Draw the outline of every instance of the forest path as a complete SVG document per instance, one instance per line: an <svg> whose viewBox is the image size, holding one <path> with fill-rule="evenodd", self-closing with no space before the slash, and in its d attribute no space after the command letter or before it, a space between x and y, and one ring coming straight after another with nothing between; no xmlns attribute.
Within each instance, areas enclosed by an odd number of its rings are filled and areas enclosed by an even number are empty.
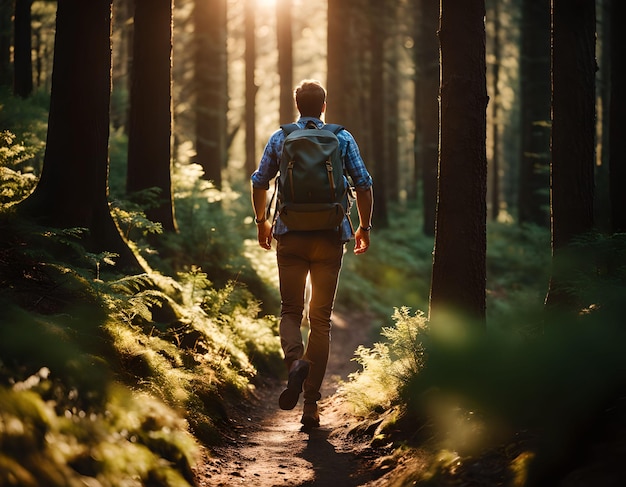
<svg viewBox="0 0 626 487"><path fill-rule="evenodd" d="M227 487L245 485L260 487L288 486L345 487L373 486L372 481L385 472L377 470L378 456L366 443L360 444L348 431L351 418L347 404L335 393L342 380L346 380L349 374L357 369L358 365L351 360L358 345L370 345L371 318L334 312L331 351L320 404L321 427L307 432L301 430L302 396L294 410L284 411L278 408L278 397L285 385L285 381L275 381L265 386L257 388L257 399L251 407L234 408L230 413L235 433L225 445L214 449L211 453L205 450L201 463L195 468L198 485L202 487Z"/></svg>

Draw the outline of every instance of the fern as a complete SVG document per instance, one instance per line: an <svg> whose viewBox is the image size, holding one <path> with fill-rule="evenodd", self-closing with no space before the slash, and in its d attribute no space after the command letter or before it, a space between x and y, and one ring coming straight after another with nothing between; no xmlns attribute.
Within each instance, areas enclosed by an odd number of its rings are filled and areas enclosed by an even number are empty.
<svg viewBox="0 0 626 487"><path fill-rule="evenodd" d="M26 197L35 187L37 179L32 171L32 167L28 167L25 163L32 159L34 155L32 151L22 144L15 142L15 135L8 131L0 131L0 205L9 205L19 201Z"/></svg>
<svg viewBox="0 0 626 487"><path fill-rule="evenodd" d="M341 393L352 404L358 413L365 414L374 411L380 412L400 400L400 391L426 366L426 354L428 334L427 320L421 311L411 315L409 308L403 307L395 310L393 316L394 326L382 328L381 335L387 340L373 344L372 348L359 346L355 353L355 359L363 369L349 376L349 381L341 387Z"/></svg>

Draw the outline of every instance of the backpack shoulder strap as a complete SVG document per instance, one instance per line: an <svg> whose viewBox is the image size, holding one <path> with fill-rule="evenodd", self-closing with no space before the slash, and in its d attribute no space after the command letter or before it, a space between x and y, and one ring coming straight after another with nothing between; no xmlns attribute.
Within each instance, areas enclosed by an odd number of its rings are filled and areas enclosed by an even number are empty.
<svg viewBox="0 0 626 487"><path fill-rule="evenodd" d="M285 136L287 136L296 130L300 129L300 127L295 123L292 123L288 124L284 124L279 127L284 131Z"/></svg>
<svg viewBox="0 0 626 487"><path fill-rule="evenodd" d="M328 130L332 132L336 135L337 134L342 130L344 130L344 127L340 125L336 124L325 124L322 128L326 130Z"/></svg>

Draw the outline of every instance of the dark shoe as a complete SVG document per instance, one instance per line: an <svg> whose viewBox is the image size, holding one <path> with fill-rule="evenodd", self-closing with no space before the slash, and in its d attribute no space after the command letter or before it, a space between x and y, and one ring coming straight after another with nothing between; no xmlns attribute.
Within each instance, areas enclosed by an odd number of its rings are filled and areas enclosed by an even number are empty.
<svg viewBox="0 0 626 487"><path fill-rule="evenodd" d="M315 403L305 403L304 406L303 415L301 419L301 423L303 424L303 429L307 429L318 428L320 425L320 421L317 404Z"/></svg>
<svg viewBox="0 0 626 487"><path fill-rule="evenodd" d="M309 373L309 363L304 360L296 360L292 365L289 373L287 387L281 394L279 398L279 405L282 410L290 410L294 408L298 401L300 393L301 393L303 384Z"/></svg>

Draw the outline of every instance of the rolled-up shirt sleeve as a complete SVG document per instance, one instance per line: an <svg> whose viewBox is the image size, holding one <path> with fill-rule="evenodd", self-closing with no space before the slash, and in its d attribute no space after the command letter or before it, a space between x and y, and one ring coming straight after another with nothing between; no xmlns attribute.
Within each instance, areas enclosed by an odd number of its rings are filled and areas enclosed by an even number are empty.
<svg viewBox="0 0 626 487"><path fill-rule="evenodd" d="M358 145L350 132L345 129L338 133L338 138L343 139L345 146L345 151L343 155L346 171L350 176L356 189L367 190L372 186L372 179L360 154Z"/></svg>
<svg viewBox="0 0 626 487"><path fill-rule="evenodd" d="M278 130L272 134L266 145L257 170L251 175L252 188L263 189L268 190L270 181L275 177L279 169L279 162L282 150L282 146L284 137L282 130Z"/></svg>

